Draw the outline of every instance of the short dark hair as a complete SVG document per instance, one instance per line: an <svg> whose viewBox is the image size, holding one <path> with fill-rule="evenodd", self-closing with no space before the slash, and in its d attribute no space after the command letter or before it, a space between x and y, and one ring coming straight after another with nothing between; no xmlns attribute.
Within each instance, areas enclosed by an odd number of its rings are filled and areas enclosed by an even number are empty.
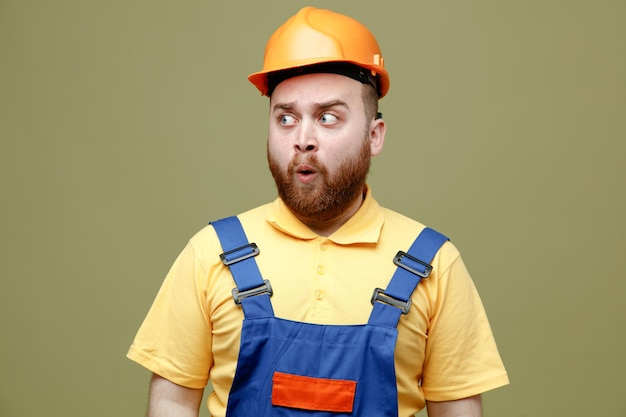
<svg viewBox="0 0 626 417"><path fill-rule="evenodd" d="M378 109L379 99L378 92L369 84L363 84L362 97L364 108L366 123L368 127L371 121L378 116Z"/></svg>

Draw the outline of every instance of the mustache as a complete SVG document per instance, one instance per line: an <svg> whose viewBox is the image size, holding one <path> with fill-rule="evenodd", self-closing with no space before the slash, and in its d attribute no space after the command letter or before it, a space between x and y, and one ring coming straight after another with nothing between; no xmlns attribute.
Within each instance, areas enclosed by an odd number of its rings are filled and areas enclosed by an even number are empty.
<svg viewBox="0 0 626 417"><path fill-rule="evenodd" d="M290 162L288 168L288 172L291 174L297 172L298 168L303 165L310 166L314 170L319 173L323 174L327 172L326 167L322 164L319 161L315 154L309 154L305 155L295 155Z"/></svg>

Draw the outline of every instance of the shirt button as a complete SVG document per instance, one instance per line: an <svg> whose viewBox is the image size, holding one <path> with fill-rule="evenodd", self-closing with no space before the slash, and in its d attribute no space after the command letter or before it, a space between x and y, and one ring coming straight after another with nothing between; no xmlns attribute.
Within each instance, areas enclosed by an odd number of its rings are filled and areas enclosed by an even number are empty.
<svg viewBox="0 0 626 417"><path fill-rule="evenodd" d="M323 292L318 290L318 291L315 292L315 297L317 300L321 300L325 297L324 296Z"/></svg>
<svg viewBox="0 0 626 417"><path fill-rule="evenodd" d="M320 275L324 275L325 273L325 267L321 265L317 267L317 273Z"/></svg>
<svg viewBox="0 0 626 417"><path fill-rule="evenodd" d="M328 249L328 243L329 242L325 241L320 244L320 250L325 251Z"/></svg>

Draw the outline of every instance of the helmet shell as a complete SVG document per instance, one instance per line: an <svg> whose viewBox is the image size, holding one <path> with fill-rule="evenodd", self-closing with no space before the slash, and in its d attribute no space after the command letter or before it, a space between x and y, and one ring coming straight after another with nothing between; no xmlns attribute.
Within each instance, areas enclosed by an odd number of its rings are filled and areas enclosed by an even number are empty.
<svg viewBox="0 0 626 417"><path fill-rule="evenodd" d="M267 74L283 70L330 62L343 62L353 64L371 71L378 81L379 97L383 97L389 89L389 76L384 66L384 61L379 45L372 33L362 24L353 18L324 9L319 9L312 7L305 7L279 27L270 38L265 49L263 70L250 75L248 79L264 95L268 94Z"/></svg>

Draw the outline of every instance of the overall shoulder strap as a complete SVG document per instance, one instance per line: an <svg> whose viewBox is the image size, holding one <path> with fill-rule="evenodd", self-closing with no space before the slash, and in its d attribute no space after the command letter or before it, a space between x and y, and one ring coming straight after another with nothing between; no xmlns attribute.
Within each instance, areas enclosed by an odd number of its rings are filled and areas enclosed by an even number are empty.
<svg viewBox="0 0 626 417"><path fill-rule="evenodd" d="M235 215L211 223L217 234L224 252L220 256L221 260L230 270L237 287L233 289L233 296L235 303L241 304L246 318L259 317L273 317L274 314L270 299L272 291L269 281L263 280L254 257L261 253L255 243L250 243L239 220Z"/></svg>
<svg viewBox="0 0 626 417"><path fill-rule="evenodd" d="M401 315L409 312L411 305L411 296L422 278L427 278L432 269L431 263L441 246L449 239L442 234L430 228L425 228L418 236L407 252L399 251L392 261L398 266L385 290L376 288L371 300L374 307L367 324L379 325L396 328Z"/></svg>

